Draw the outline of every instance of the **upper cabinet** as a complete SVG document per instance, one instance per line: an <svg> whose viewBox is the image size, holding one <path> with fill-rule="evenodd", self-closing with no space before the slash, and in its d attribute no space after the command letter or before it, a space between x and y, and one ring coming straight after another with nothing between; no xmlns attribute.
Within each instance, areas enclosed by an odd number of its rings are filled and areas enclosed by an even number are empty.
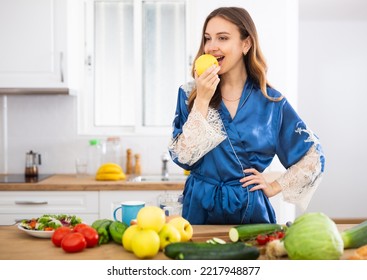
<svg viewBox="0 0 367 280"><path fill-rule="evenodd" d="M63 88L68 87L68 77L67 73L68 65L67 38L67 1L63 0L39 0L35 1L23 0L0 0L0 36L1 40L0 49L0 88Z"/></svg>

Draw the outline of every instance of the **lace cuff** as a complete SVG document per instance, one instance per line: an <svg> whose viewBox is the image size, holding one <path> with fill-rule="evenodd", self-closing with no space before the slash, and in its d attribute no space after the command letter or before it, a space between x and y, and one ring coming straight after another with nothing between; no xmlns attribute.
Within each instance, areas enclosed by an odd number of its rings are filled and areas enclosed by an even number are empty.
<svg viewBox="0 0 367 280"><path fill-rule="evenodd" d="M284 200L297 205L304 211L306 210L311 199L313 195L320 183L322 178L322 172L321 167L320 156L316 149L315 145L310 148L310 149L304 157L298 162L289 168L287 170L281 177L276 180L281 186Z"/></svg>
<svg viewBox="0 0 367 280"><path fill-rule="evenodd" d="M191 166L206 154L222 142L227 137L222 129L222 124L219 113L214 108L209 108L207 118L205 119L200 112L197 111L194 106L191 111L186 122L182 127L183 132L174 139L172 138L168 148L171 152L172 158L174 159L178 158L178 162Z"/></svg>

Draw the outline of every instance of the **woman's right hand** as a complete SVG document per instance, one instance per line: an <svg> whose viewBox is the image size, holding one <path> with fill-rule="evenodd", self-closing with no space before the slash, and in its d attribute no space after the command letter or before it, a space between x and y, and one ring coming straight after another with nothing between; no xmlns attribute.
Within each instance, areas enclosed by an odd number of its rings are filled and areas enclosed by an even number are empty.
<svg viewBox="0 0 367 280"><path fill-rule="evenodd" d="M196 97L200 102L209 104L210 101L213 96L220 81L220 79L218 75L219 70L220 72L220 67L214 65L210 67L200 76L198 76L195 71L195 78L197 91L197 95Z"/></svg>

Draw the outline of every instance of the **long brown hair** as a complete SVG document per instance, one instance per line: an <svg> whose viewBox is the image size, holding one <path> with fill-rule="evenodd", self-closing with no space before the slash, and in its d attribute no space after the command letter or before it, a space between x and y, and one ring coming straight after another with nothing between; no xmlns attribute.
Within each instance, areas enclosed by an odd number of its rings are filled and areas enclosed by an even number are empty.
<svg viewBox="0 0 367 280"><path fill-rule="evenodd" d="M242 41L249 36L251 40L252 44L247 54L243 56L244 63L249 77L261 90L262 94L268 99L274 101L278 101L282 99L282 97L278 98L272 98L267 93L267 86L270 86L267 80L266 74L267 70L267 65L264 57L259 45L259 42L256 27L249 13L244 8L238 7L220 7L210 13L206 19L203 26L201 44L194 60L195 61L200 55L204 54L204 48L206 41L204 34L208 23L213 17L220 17L231 22L237 26L240 32ZM214 108L218 107L221 101L220 87L218 86L210 102L210 106ZM194 88L189 97L189 111L192 107L198 91ZM192 77L195 77L195 71L193 63L192 72Z"/></svg>

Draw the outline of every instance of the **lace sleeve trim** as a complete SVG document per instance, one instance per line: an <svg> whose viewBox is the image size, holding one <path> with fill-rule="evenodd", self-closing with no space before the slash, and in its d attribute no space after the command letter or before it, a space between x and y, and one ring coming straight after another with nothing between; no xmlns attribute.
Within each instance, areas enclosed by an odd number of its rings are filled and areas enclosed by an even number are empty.
<svg viewBox="0 0 367 280"><path fill-rule="evenodd" d="M190 113L186 122L183 126L183 132L174 139L171 139L169 146L173 160L177 158L180 163L191 166L206 154L222 142L227 137L223 130L220 116L217 110L209 108L206 120L201 113L196 110L194 106Z"/></svg>
<svg viewBox="0 0 367 280"><path fill-rule="evenodd" d="M322 168L320 160L320 155L317 150L315 145L313 145L304 157L300 161L293 165L283 174L276 181L281 185L283 197L285 201L298 205L303 211L307 209L309 203L313 195L320 183L322 179Z"/></svg>

